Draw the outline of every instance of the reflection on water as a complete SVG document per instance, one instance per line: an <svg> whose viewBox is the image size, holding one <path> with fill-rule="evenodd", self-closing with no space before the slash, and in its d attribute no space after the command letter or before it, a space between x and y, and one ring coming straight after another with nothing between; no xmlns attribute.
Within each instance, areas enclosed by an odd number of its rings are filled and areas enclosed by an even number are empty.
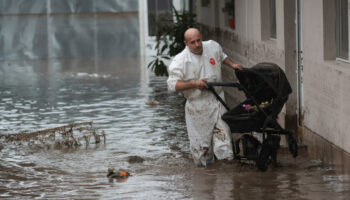
<svg viewBox="0 0 350 200"><path fill-rule="evenodd" d="M88 115L93 116L97 113L114 114L109 112L105 113L103 108L104 104L113 103L119 106L116 102L117 98L127 94L123 94L123 91L131 87L138 87L140 78L139 62L137 57L124 57L121 65L121 59L105 60L101 67L96 70L94 64L86 62L79 63L75 60L74 63L54 61L50 63L42 61L36 61L31 63L27 62L22 65L15 62L8 62L2 63L1 83L1 101L0 108L4 114L0 122L0 131L10 132L51 127L54 121L56 126L76 121L82 121ZM88 106L89 111L81 109ZM96 118L97 122L99 122L100 118ZM100 116L101 119L106 116ZM124 66L127 62L128 66Z"/></svg>

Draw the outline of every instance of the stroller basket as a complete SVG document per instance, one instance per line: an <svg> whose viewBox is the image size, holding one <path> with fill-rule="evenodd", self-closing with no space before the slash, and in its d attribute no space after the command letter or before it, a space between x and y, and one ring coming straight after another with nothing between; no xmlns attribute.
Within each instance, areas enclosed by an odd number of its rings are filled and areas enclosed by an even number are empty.
<svg viewBox="0 0 350 200"><path fill-rule="evenodd" d="M222 118L229 126L232 132L239 133L250 132L254 131L259 132L264 125L264 123L266 120L267 116L272 116L273 119L276 119L282 108L287 98L283 98L285 99L278 100L259 109L247 111L244 107L244 105L254 105L254 102L252 100L248 99L238 105L231 110L225 113ZM275 127L268 126L266 128L273 128Z"/></svg>
<svg viewBox="0 0 350 200"><path fill-rule="evenodd" d="M258 111L256 112L248 112L244 110L243 105L249 104L250 106L250 100L247 100L237 106L230 111L226 113L222 116L222 119L229 125L231 132L237 133L241 133L254 131L258 131L263 125L264 121L266 118L263 113Z"/></svg>

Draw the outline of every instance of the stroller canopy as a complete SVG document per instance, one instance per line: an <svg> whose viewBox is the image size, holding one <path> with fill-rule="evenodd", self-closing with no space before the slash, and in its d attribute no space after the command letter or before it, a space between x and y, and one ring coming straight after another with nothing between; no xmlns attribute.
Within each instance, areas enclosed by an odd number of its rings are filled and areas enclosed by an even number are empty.
<svg viewBox="0 0 350 200"><path fill-rule="evenodd" d="M259 102L264 101L268 99L275 98L283 98L288 97L292 90L288 81L282 69L277 65L273 63L259 63L254 66L250 68L244 68L241 70L236 70L236 75L240 83L246 88L250 95L251 95Z"/></svg>

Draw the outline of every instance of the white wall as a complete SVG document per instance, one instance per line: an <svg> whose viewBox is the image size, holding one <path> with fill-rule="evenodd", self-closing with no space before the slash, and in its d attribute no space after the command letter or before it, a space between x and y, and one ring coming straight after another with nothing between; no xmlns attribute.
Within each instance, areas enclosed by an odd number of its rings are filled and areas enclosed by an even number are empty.
<svg viewBox="0 0 350 200"><path fill-rule="evenodd" d="M305 127L318 134L332 143L340 147L350 153L350 136L349 138L350 122L350 64L342 61L330 60L325 60L323 56L324 54L324 42L323 33L324 29L323 24L323 1L315 0L302 1L302 21L303 53L304 61L303 66L304 106L305 114L304 123Z"/></svg>
<svg viewBox="0 0 350 200"><path fill-rule="evenodd" d="M331 12L332 8L327 7L334 2L331 0L310 0L306 1L301 1L302 41L303 59L303 109L305 111L304 122L305 128L319 135L339 147L350 153L350 139L349 135L350 129L350 62L339 61L334 58L335 53L329 51L335 51L334 42L334 33L329 31L334 25L333 20L329 20L324 12ZM288 38L284 38L285 32L290 30L284 30L284 1L276 1L277 19L277 40L262 39L263 22L261 8L261 3L267 3L263 0L250 1L246 0L236 0L236 29L232 30L226 27L223 13L219 13L219 26L221 29L221 43L225 52L227 52L234 60L247 66L260 62L266 61L276 63L284 69L285 59L285 43ZM213 28L214 8L201 9L199 3L199 22ZM221 12L224 5L224 1L220 1L218 10ZM331 23L331 27L324 27L326 23ZM325 2L328 4L324 7ZM335 13L331 16L335 17Z"/></svg>

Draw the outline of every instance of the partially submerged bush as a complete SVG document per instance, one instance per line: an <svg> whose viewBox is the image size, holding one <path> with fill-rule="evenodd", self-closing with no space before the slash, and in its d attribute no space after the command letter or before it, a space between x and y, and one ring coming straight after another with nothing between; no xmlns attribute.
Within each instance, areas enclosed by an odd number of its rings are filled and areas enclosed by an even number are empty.
<svg viewBox="0 0 350 200"><path fill-rule="evenodd" d="M99 135L94 127L93 129L93 122L83 122L81 123L75 123L64 126L32 132L27 132L27 131L15 134L0 135L3 140L3 142L10 143L26 144L30 146L34 145L35 146L49 148L53 147L56 148L76 148L83 145L81 141L85 141L84 142L87 147L91 143L90 139L93 135L95 145L101 143L101 137L103 137L104 144L106 141L106 135L103 130Z"/></svg>
<svg viewBox="0 0 350 200"><path fill-rule="evenodd" d="M189 28L197 26L195 20L195 14L188 12L184 12L180 13L173 7L175 17L175 21L166 25L162 23L156 35L156 43L155 48L157 51L155 56L151 56L154 58L148 65L148 69L149 68L154 72L156 76L168 76L167 66L164 61L166 60L170 60L170 58L181 52L185 48L184 39L184 32Z"/></svg>

